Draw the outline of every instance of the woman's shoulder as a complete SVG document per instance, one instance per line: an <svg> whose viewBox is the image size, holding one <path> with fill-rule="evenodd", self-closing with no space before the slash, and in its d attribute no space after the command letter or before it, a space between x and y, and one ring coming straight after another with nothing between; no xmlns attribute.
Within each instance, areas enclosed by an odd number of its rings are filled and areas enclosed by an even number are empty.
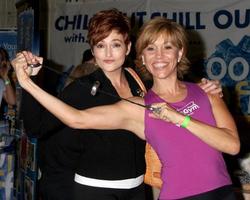
<svg viewBox="0 0 250 200"><path fill-rule="evenodd" d="M183 81L183 85L184 84L188 87L198 87L199 88L198 84L193 82L187 81Z"/></svg>
<svg viewBox="0 0 250 200"><path fill-rule="evenodd" d="M202 93L205 93L203 89L200 87L198 83L184 81L183 84L184 82L184 84L188 89L190 91Z"/></svg>
<svg viewBox="0 0 250 200"><path fill-rule="evenodd" d="M206 100L208 97L207 93L196 83L190 82L184 82L185 86L186 86L188 91L188 95L190 98L194 98L202 100L203 99L204 101L204 97Z"/></svg>

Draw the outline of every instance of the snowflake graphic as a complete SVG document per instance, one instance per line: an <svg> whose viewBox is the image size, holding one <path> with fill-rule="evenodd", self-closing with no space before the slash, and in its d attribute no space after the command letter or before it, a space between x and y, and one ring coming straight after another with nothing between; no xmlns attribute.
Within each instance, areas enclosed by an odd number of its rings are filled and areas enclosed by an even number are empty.
<svg viewBox="0 0 250 200"><path fill-rule="evenodd" d="M241 111L244 115L250 114L250 75L249 71L250 65L250 36L245 35L238 44L239 45L234 45L230 39L226 39L220 42L216 47L215 51L205 62L205 67L208 77L208 78L215 79L215 78L220 79L222 85L226 87L231 92L235 91L237 84L242 81L244 81L248 84L246 84L240 88L243 92L236 91L239 93L239 100Z"/></svg>

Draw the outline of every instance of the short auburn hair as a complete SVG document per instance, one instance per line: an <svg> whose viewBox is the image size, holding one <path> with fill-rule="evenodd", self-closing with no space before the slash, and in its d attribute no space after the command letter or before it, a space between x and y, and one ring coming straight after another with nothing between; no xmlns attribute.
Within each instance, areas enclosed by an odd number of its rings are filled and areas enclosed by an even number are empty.
<svg viewBox="0 0 250 200"><path fill-rule="evenodd" d="M129 44L130 40L129 36L131 29L129 18L122 13L122 12L117 9L113 8L113 9L98 11L90 20L88 28L88 39L91 49L100 41L109 36L110 33L114 30L123 35L125 43L125 44Z"/></svg>

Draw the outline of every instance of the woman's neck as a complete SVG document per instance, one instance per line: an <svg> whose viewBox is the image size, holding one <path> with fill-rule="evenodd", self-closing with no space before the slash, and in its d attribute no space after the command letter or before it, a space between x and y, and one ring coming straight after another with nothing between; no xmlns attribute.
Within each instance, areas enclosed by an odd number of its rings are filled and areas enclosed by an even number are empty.
<svg viewBox="0 0 250 200"><path fill-rule="evenodd" d="M113 85L119 86L125 83L123 82L126 82L126 79L123 69L121 68L122 69L118 69L114 71L103 71L106 76L110 81L112 84Z"/></svg>
<svg viewBox="0 0 250 200"><path fill-rule="evenodd" d="M181 100L185 98L187 94L187 92L185 84L181 81L177 79L156 79L158 80L154 80L154 83L152 89L157 95L163 99L168 102L176 102Z"/></svg>
<svg viewBox="0 0 250 200"><path fill-rule="evenodd" d="M104 72L107 77L110 81L113 86L119 95L120 97L127 98L132 96L132 93L130 89L129 84L127 80L123 69L119 69L121 70L118 70L110 72Z"/></svg>

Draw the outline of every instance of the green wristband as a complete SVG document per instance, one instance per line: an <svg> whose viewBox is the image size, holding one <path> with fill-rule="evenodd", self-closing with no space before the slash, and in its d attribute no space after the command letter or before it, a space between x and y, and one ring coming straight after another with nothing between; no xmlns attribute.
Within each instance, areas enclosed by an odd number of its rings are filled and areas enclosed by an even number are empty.
<svg viewBox="0 0 250 200"><path fill-rule="evenodd" d="M191 119L191 117L187 115L188 116L185 116L184 120L181 125L182 128L186 128L188 125Z"/></svg>

